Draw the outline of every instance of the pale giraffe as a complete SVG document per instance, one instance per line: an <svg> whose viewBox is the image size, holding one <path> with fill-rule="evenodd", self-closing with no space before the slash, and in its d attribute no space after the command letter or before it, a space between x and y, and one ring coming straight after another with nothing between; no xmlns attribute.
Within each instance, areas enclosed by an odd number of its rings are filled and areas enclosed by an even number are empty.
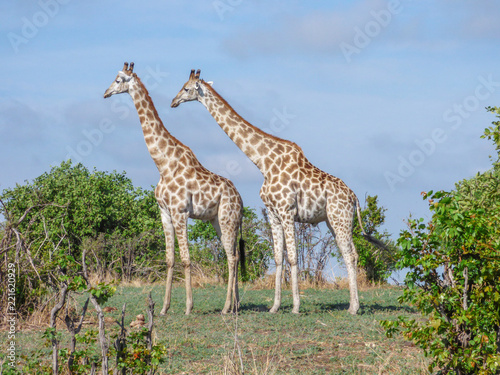
<svg viewBox="0 0 500 375"><path fill-rule="evenodd" d="M104 94L104 99L116 94L128 92L132 98L138 113L147 147L160 173L160 180L155 189L155 194L161 213L161 217L166 243L166 260L168 269L165 296L161 314L165 315L170 305L174 260L174 241L177 236L181 259L185 270L186 296L186 314L190 313L193 305L191 285L191 266L188 246L187 229L188 218L210 221L220 238L227 255L229 271L227 296L223 313L227 313L231 307L236 308L239 302L238 291L238 260L244 261L243 244L240 238L240 253L236 250L238 230L241 230L243 210L242 200L233 183L227 179L215 174L204 168L190 149L170 134L164 126L144 85L133 70L134 64L125 64L123 70L119 72L114 81Z"/></svg>
<svg viewBox="0 0 500 375"><path fill-rule="evenodd" d="M276 264L275 299L270 312L277 312L281 303L281 287L283 256L285 247L291 268L293 303L292 313L299 313L300 300L299 296L297 259L294 222L299 222L316 224L325 221L332 232L346 264L350 289L350 314L356 314L359 308L359 301L357 287L357 267L358 255L353 242L352 233L354 216L357 212L359 223L364 237L379 246L384 246L381 242L365 233L361 222L359 201L354 193L342 180L322 171L310 163L299 146L292 142L275 137L262 131L245 120L215 91L211 84L200 79L200 72L192 70L189 78L172 102L172 107L176 107L183 102L197 100L203 104L221 127L233 141L251 160L260 170L265 178L259 195L266 206L272 230L274 245L274 256Z"/></svg>

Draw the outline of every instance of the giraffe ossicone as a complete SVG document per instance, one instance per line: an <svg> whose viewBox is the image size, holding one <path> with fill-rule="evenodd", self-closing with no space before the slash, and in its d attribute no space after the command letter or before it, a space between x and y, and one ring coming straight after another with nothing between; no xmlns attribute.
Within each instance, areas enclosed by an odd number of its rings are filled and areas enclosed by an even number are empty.
<svg viewBox="0 0 500 375"><path fill-rule="evenodd" d="M223 130L260 170L264 177L264 182L260 191L260 196L266 207L272 230L274 246L274 256L276 264L275 291L275 300L270 312L277 312L281 304L281 282L284 250L286 246L288 260L291 266L293 305L292 313L299 313L300 300L298 282L298 272L294 222L300 222L316 224L325 221L334 236L347 268L350 291L350 306L348 311L352 314L356 314L359 308L359 300L357 286L357 267L358 255L352 239L353 219L357 215L364 238L378 246L384 245L379 241L364 232L360 215L360 207L358 199L352 190L340 179L321 170L310 163L299 146L294 143L271 135L254 126L241 117L215 90L212 86L200 78L200 69L196 72L192 70L188 80L173 100L171 106L176 107L182 103L195 100L202 103Z"/></svg>
<svg viewBox="0 0 500 375"><path fill-rule="evenodd" d="M237 252L238 233L241 229L243 213L243 202L235 186L231 181L204 168L190 149L170 134L164 126L158 114L146 88L134 71L134 63L126 63L104 94L104 98L121 93L129 93L138 113L146 144L152 158L160 174L160 180L155 189L155 196L159 206L166 244L167 279L165 296L161 314L165 315L170 305L174 261L175 237L177 237L181 258L185 273L186 293L186 315L191 312L193 305L191 282L191 265L188 246L187 229L188 218L210 221L220 238L226 253L229 267L228 288L223 313L236 310L239 304L238 285L238 262L244 259L242 240L240 239L240 248Z"/></svg>

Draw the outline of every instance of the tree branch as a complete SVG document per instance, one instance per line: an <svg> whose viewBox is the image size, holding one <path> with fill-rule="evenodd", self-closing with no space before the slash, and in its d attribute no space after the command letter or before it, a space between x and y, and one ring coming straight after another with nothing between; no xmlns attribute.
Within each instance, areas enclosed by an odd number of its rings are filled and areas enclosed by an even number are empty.
<svg viewBox="0 0 500 375"><path fill-rule="evenodd" d="M68 286L65 282L62 287L59 302L55 305L51 311L50 326L54 331L51 338L52 346L52 356L53 360L52 363L53 375L59 375L58 362L58 342L55 331L56 325L56 321L57 315L64 305L65 304L68 290Z"/></svg>

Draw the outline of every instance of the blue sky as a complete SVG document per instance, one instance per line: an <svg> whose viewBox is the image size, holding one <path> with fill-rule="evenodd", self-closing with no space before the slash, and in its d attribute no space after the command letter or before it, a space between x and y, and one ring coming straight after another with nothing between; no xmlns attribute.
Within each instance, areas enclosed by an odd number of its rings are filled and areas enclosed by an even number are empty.
<svg viewBox="0 0 500 375"><path fill-rule="evenodd" d="M158 173L145 146L138 118L130 98L124 94L104 100L102 96L125 61L135 61L135 71L146 84L165 126L192 150L206 167L233 180L248 207L262 207L258 192L263 179L259 171L227 137L200 103L188 103L172 110L169 103L187 79L191 69L201 69L204 80L214 81L214 87L246 120L278 136L298 143L312 163L345 181L362 200L366 194L379 196L380 204L387 208L386 229L397 236L409 214L428 218L427 205L421 200L420 191L453 188L454 183L489 168L493 147L479 136L494 119L483 107L500 105L500 4L496 1L389 1L377 0L334 2L217 0L213 1L109 1L41 0L28 2L1 2L0 7L0 56L2 61L0 95L0 190L34 178L69 157L92 169L125 171L135 184L145 187L158 183Z"/></svg>

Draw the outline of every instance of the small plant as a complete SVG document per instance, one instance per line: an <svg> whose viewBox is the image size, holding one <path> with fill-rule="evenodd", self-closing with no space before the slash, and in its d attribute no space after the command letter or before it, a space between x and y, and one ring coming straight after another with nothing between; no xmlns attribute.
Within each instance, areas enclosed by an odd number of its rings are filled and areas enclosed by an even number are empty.
<svg viewBox="0 0 500 375"><path fill-rule="evenodd" d="M165 346L161 344L151 346L151 349L148 348L148 336L150 333L147 328L140 328L139 330L130 332L126 337L125 347L121 354L120 359L117 364L117 369L121 371L126 370L121 374L154 374L160 364L164 364L167 351Z"/></svg>

